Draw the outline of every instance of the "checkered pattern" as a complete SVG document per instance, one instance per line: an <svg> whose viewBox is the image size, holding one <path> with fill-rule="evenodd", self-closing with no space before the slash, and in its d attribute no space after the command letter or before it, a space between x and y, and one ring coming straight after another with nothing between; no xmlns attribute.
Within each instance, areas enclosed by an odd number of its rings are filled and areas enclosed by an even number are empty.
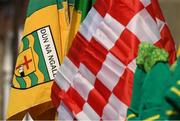
<svg viewBox="0 0 180 121"><path fill-rule="evenodd" d="M175 58L175 50L173 41L167 26L161 13L160 9L156 0L110 0L110 8L108 5L109 3L104 0L97 0L97 2L91 10L81 26L78 33L75 38L69 53L65 59L57 74L56 80L57 86L55 83L52 88L52 98L55 105L60 107L57 109L65 109L67 117L72 116L69 120L77 119L78 120L125 120L127 108L130 104L131 100L133 80L133 75L135 71L136 67L135 57L137 56L138 46L141 42L146 41L166 49L170 54L170 61L173 62ZM63 115L62 111L59 111L59 115ZM63 107L64 104L68 109Z"/></svg>

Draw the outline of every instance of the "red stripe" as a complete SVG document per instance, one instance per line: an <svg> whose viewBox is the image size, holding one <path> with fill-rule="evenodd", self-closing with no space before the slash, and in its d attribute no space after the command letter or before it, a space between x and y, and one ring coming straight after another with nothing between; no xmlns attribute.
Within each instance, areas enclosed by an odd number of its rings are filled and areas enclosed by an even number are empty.
<svg viewBox="0 0 180 121"><path fill-rule="evenodd" d="M153 10L153 8L152 3L146 7L146 9L151 16L154 20L155 22L156 20L156 11Z"/></svg>
<svg viewBox="0 0 180 121"><path fill-rule="evenodd" d="M83 97L73 88L71 86L67 93L67 96L68 94L71 99L72 101L73 99L74 103L80 108L78 110L76 108L74 109L78 111L76 111L76 113L77 113L81 111L82 111L83 107L85 103L85 99L84 101ZM75 107L73 107L70 107L74 110L73 108Z"/></svg>
<svg viewBox="0 0 180 121"><path fill-rule="evenodd" d="M133 75L134 75L132 71L129 69L127 67L124 73L120 79L118 83L114 89L113 92L119 99L120 100L128 106L130 106L131 99L132 95L133 79Z"/></svg>
<svg viewBox="0 0 180 121"><path fill-rule="evenodd" d="M61 90L56 83L57 82L53 82L53 84L51 90L51 98L53 103L56 108L58 108L60 104L61 99L58 97L58 94Z"/></svg>
<svg viewBox="0 0 180 121"><path fill-rule="evenodd" d="M85 48L87 47L88 43L88 41L78 32L76 35L76 36L69 51L68 56L71 61L78 67L79 67L80 61L82 54L83 53Z"/></svg>
<svg viewBox="0 0 180 121"><path fill-rule="evenodd" d="M140 43L139 39L131 32L127 29L126 28L120 37L117 41L115 45L110 51L112 54L122 62L124 63L122 64L128 65L137 55L138 51L138 47Z"/></svg>
<svg viewBox="0 0 180 121"><path fill-rule="evenodd" d="M79 114L77 113L81 112L82 109L78 106L77 102L75 102L74 98L71 98L71 95L70 95L64 91L62 91L58 93L58 95L59 97L68 108L70 111L76 113L74 114ZM68 91L71 91L71 87L70 90ZM74 93L71 94L74 95Z"/></svg>
<svg viewBox="0 0 180 121"><path fill-rule="evenodd" d="M169 27L168 29L167 25L165 25L160 34L161 34L161 37L162 39L158 41L155 45L161 48L163 48L167 51L169 52L169 63L172 64L173 64L176 58L176 55L175 44L171 35L170 32Z"/></svg>
<svg viewBox="0 0 180 121"><path fill-rule="evenodd" d="M102 82L97 79L96 80L94 86L97 91L101 94L106 101L108 101L109 98L111 94L111 92Z"/></svg>
<svg viewBox="0 0 180 121"><path fill-rule="evenodd" d="M102 64L104 61L108 52L102 45L100 45L93 37L89 45L86 49L82 57L81 63L82 62L95 76L98 73L102 66Z"/></svg>
<svg viewBox="0 0 180 121"><path fill-rule="evenodd" d="M151 0L152 7L155 15L156 17L163 21L165 21L165 20L162 13L161 9L157 0Z"/></svg>
<svg viewBox="0 0 180 121"><path fill-rule="evenodd" d="M95 5L94 3L94 7L98 12L101 16L105 16L105 14L106 14L108 9L109 9L110 0L96 0Z"/></svg>
<svg viewBox="0 0 180 121"><path fill-rule="evenodd" d="M102 116L103 110L105 106L107 103L107 102L102 96L96 89L92 89L94 90L91 90L89 94L88 101L87 101L90 105L95 111L99 116Z"/></svg>
<svg viewBox="0 0 180 121"><path fill-rule="evenodd" d="M140 10L144 9L144 7L140 1L141 0L113 0L111 8L108 12L109 14L122 24L126 26L130 21Z"/></svg>
<svg viewBox="0 0 180 121"><path fill-rule="evenodd" d="M60 104L61 100L63 101L66 106L67 106L70 111L76 113L74 114L79 114L77 113L81 112L83 106L85 102L86 101L83 101L82 97L72 88L69 89L67 93L60 89L56 83L54 82L52 86L52 90L51 97L53 103L56 108L58 108Z"/></svg>

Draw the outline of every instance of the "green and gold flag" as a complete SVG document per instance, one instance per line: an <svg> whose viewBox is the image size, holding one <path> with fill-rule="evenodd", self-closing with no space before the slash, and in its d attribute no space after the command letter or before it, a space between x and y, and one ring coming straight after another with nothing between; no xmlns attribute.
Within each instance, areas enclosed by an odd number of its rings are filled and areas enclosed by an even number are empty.
<svg viewBox="0 0 180 121"><path fill-rule="evenodd" d="M65 54L67 53L75 36L79 28L80 24L85 18L92 6L95 2L97 0L69 0L69 5L72 5L74 2L74 8L72 11L72 6L69 11L70 11L70 15L72 19L71 18L69 30L68 41L66 41L67 43L65 45Z"/></svg>
<svg viewBox="0 0 180 121"><path fill-rule="evenodd" d="M53 107L51 103L50 95L51 91L51 86L57 70L61 63L64 55L64 50L68 31L69 21L70 21L68 13L68 2L61 0L50 0L46 1L38 0L30 0L29 3L26 15L26 20L24 29L23 36L21 43L20 42L19 52L16 64L9 97L9 102L7 115L7 119L17 119L21 120L28 111L33 119L42 119L42 113L44 119L50 119L54 118L54 114Z"/></svg>

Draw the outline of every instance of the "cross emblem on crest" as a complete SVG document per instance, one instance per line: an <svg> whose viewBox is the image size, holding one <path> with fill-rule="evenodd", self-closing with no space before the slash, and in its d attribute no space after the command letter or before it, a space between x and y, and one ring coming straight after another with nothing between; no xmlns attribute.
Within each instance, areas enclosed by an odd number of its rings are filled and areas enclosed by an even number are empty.
<svg viewBox="0 0 180 121"><path fill-rule="evenodd" d="M24 63L21 64L16 67L16 70L20 68L22 65L26 67L28 71L29 67L29 63L33 62L32 61L32 59L29 59L29 61L25 55L24 57Z"/></svg>

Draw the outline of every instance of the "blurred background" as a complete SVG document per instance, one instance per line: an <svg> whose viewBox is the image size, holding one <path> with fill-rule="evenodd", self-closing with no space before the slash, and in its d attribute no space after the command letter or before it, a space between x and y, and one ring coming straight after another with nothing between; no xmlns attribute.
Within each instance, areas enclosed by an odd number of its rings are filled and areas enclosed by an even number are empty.
<svg viewBox="0 0 180 121"><path fill-rule="evenodd" d="M5 119L5 113L7 108L8 98L9 88L12 77L13 69L15 64L17 53L18 48L18 44L21 39L21 35L23 30L23 26L25 19L25 15L28 2L28 0L0 0L0 120ZM176 43L176 46L180 44L180 0L159 0L162 10L171 30L171 32L173 36Z"/></svg>

